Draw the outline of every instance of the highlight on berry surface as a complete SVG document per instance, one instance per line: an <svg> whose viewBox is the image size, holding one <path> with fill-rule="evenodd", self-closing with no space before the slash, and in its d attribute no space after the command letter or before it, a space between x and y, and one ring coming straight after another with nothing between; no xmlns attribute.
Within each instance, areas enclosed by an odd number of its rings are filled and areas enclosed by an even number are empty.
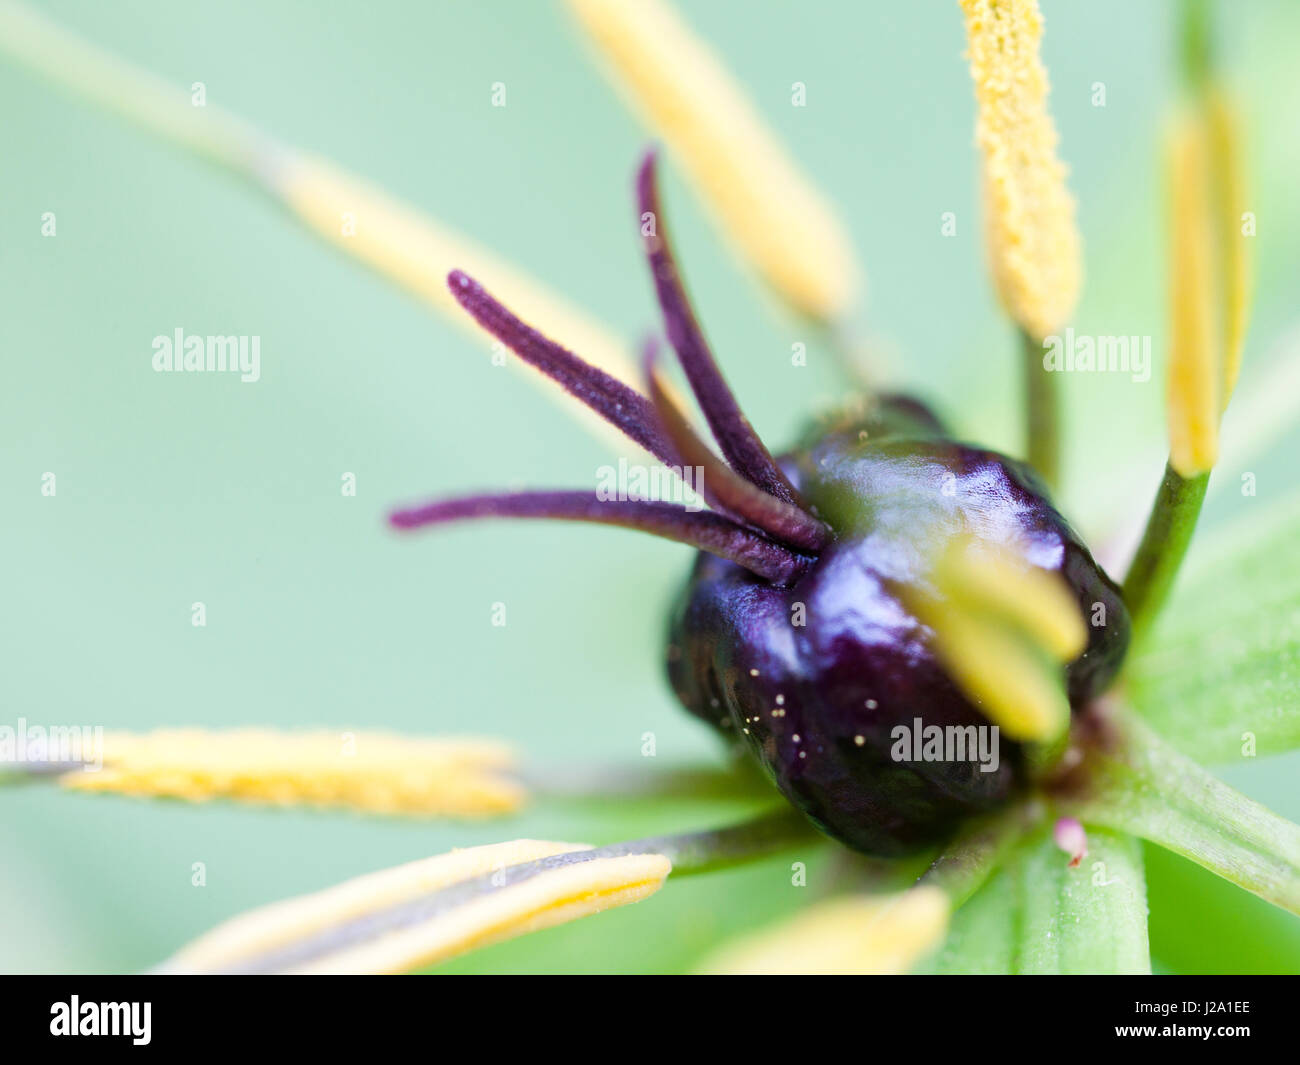
<svg viewBox="0 0 1300 1065"><path fill-rule="evenodd" d="M672 866L667 856L651 853L608 855L584 845L521 839L513 842L462 849L359 877L322 891L272 904L233 918L182 949L159 968L164 972L219 973L394 973L435 964L470 950L640 900L660 889Z"/></svg>
<svg viewBox="0 0 1300 1065"><path fill-rule="evenodd" d="M951 909L947 894L937 887L920 885L892 895L847 897L816 903L778 927L753 933L725 946L705 961L701 971L713 974L746 975L885 975L905 973L940 946L946 933Z"/></svg>
<svg viewBox="0 0 1300 1065"><path fill-rule="evenodd" d="M714 53L692 31L665 0L567 0L576 21L607 62L612 77L670 149L733 244L773 291L796 311L822 321L838 320L851 310L862 277L845 231L834 211L792 161Z"/></svg>
<svg viewBox="0 0 1300 1065"><path fill-rule="evenodd" d="M1028 335L1038 341L1067 324L1077 301L1082 278L1081 244L1075 221L1075 205L1066 183L1066 168L1057 155L1058 137L1048 107L1048 78L1039 53L1044 23L1036 0L960 0L966 19L970 64L977 104L977 141L982 153L987 242L995 287L1006 310Z"/></svg>
<svg viewBox="0 0 1300 1065"><path fill-rule="evenodd" d="M195 801L222 799L277 805L303 805L347 808L370 813L477 818L512 813L523 805L527 793L513 775L517 759L507 744L471 738L422 738L375 732L292 732L251 728L216 731L201 729L167 729L146 733L106 732L103 741L102 769L66 772L58 781L71 790Z"/></svg>

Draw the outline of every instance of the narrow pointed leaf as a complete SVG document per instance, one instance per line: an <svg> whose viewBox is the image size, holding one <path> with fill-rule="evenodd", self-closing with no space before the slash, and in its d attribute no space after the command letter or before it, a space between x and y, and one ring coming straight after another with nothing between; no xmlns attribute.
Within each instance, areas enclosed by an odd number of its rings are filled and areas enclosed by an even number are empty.
<svg viewBox="0 0 1300 1065"><path fill-rule="evenodd" d="M1076 974L1148 972L1147 905L1140 844L1129 836L1088 828L1089 854L1078 867L1070 868L1068 857L1053 843L1049 828L1043 825L1014 849L1007 861L953 917L947 942L931 963L928 971L945 974L1000 974L1007 973Z"/></svg>
<svg viewBox="0 0 1300 1065"><path fill-rule="evenodd" d="M1202 762L1219 763L1283 752L1300 746L1300 535L1300 498L1270 509L1243 496L1246 514L1222 535L1193 548L1188 567L1145 646L1138 649L1128 668L1127 698L1160 735L1181 752Z"/></svg>
<svg viewBox="0 0 1300 1065"><path fill-rule="evenodd" d="M1144 846L1151 914L1150 933L1153 961L1172 971L1189 974L1290 974L1300 971L1300 919L1247 894L1208 871L1155 845Z"/></svg>
<svg viewBox="0 0 1300 1065"><path fill-rule="evenodd" d="M953 915L947 937L942 947L920 971L944 975L999 975L1012 973L1015 961L1017 927L1019 918L1015 870L1008 865L995 872L982 888Z"/></svg>
<svg viewBox="0 0 1300 1065"><path fill-rule="evenodd" d="M1191 860L1235 884L1292 913L1300 914L1300 827L1237 792L1173 749L1137 720L1115 720L1104 748L1095 748L1087 754L1087 791L1072 802L1070 812L1085 822L1136 835Z"/></svg>
<svg viewBox="0 0 1300 1065"><path fill-rule="evenodd" d="M1146 891L1141 845L1133 837L1088 826L1088 853L1078 866L1071 869L1068 858L1046 833L1022 850L1018 859L1020 916L1015 972L1025 974L1150 973Z"/></svg>

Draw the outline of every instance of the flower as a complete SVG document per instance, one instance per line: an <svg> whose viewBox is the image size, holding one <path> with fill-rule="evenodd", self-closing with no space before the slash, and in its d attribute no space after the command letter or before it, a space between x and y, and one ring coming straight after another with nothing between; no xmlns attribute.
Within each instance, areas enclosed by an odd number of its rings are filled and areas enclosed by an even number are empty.
<svg viewBox="0 0 1300 1065"><path fill-rule="evenodd" d="M1062 737L1066 708L1041 665L1078 653L1078 621L1054 589L1005 559L942 554L933 571L940 604L923 602L952 672L1007 730L1034 742L1035 788L997 815L968 823L919 867L871 868L867 888L810 907L787 924L723 948L703 967L723 971L902 971L923 964L963 969L983 962L962 950L969 927L995 909L1009 879L1027 887L1023 940L992 966L1125 971L1149 965L1140 837L1165 846L1292 912L1300 912L1300 831L1211 778L1188 754L1218 759L1248 723L1273 750L1300 743L1295 702L1269 703L1279 655L1296 656L1294 633L1262 632L1205 654L1206 634L1181 615L1156 624L1189 545L1217 451L1218 422L1236 379L1244 336L1248 273L1240 234L1226 221L1242 203L1235 125L1220 89L1196 84L1174 139L1173 337L1169 398L1170 464L1123 589L1141 641L1120 686L1076 716ZM809 829L798 815L777 812L727 828L597 847L532 839L472 848L382 872L239 917L173 956L166 969L384 971L439 962L458 952L651 896L671 877L807 845ZM445 312L462 307L652 452L677 453L694 440L652 372L649 400L622 384L634 371L612 334L443 226L428 222L323 162L272 144L224 115L197 121L150 81L10 3L0 9L4 49L56 78L96 91L128 115L250 177L314 230ZM99 775L54 765L56 779L79 791L320 803L449 816L507 812L524 800L511 755L496 747L450 739L396 740L360 733L355 764L334 748L339 737L259 731L110 736ZM1032 340L1063 323L1074 303L1076 237L1045 99L1037 4L966 2L995 277L1003 303ZM706 83L675 93L700 65L633 65L662 55L663 38L638 53L636 20L621 24L614 6L575 3L723 221L741 252L791 308L829 321L844 314L854 291L799 255L797 218L816 217L814 248L845 246L829 212L809 208L810 196L762 198L771 229L726 209L747 144L769 165L776 150L760 130L721 153L707 136L742 106L723 71L710 64ZM622 524L650 526L737 559L771 581L797 581L801 563L791 535L815 544L825 531L782 482L781 472L716 388L720 373L701 345L687 371L697 392L718 401L704 410L729 466L710 457L726 510L749 516L758 530L779 528L787 546L718 519L631 508ZM1205 599L1225 576L1271 592L1288 609L1298 581L1287 512L1246 542L1228 543L1220 567L1178 594ZM396 515L399 527L490 512L591 517L571 499L552 495L436 503ZM677 49L695 48L687 31L656 3L651 21ZM455 267L489 280L499 304L459 274L448 297L440 279ZM336 218L345 207L357 213L361 241L337 241ZM546 345L544 335L564 339L600 376ZM1031 390L1031 424L1043 425L1046 396ZM996 619L1007 653L990 651L988 619ZM1101 882L1080 866L1084 855L1104 868ZM1033 940L1033 930L1048 925L1062 934ZM1226 673L1243 703L1226 700ZM781 161L781 185L795 182Z"/></svg>

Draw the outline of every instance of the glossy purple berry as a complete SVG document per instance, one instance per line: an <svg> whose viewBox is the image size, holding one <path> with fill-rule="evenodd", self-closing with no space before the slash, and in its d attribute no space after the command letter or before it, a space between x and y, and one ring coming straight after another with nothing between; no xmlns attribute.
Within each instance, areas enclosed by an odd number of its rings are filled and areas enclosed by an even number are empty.
<svg viewBox="0 0 1300 1065"><path fill-rule="evenodd" d="M622 525L690 544L701 551L670 619L667 656L670 683L686 709L746 747L784 795L827 833L867 854L894 854L940 839L969 817L1003 804L1025 783L1024 751L1000 736L992 759L899 759L893 745L896 726L974 727L992 733L991 723L948 674L933 648L933 633L906 608L902 589L926 589L933 548L958 532L1010 552L1026 565L1060 575L1092 624L1084 652L1062 668L1071 706L1080 707L1112 681L1127 647L1130 623L1119 591L1047 498L1046 490L1027 466L997 453L955 442L925 405L902 396L880 396L860 413L836 416L814 428L790 453L775 459L748 424L714 359L688 300L665 234L651 154L638 173L638 218L657 218L645 244L667 334L722 457L700 440L658 374L654 343L646 345L646 395L600 371L519 320L473 280L456 271L448 278L452 293L483 327L673 470L700 469L708 512L654 500L605 500L591 490L486 494L439 501L392 514L392 525L402 529L478 517L544 517Z"/></svg>
<svg viewBox="0 0 1300 1065"><path fill-rule="evenodd" d="M892 756L895 726L989 726L989 722L954 683L930 647L931 632L901 603L897 589L926 581L927 545L959 528L1015 550L1024 562L1063 575L1087 617L1103 604L1107 625L1091 628L1087 650L1065 670L1071 702L1079 705L1108 686L1128 643L1128 619L1118 589L1100 569L1025 466L996 453L954 443L908 405L886 402L872 423L825 435L783 461L797 490L836 531L836 537L795 584L779 588L718 557L700 556L671 618L667 667L673 688L688 710L745 743L785 795L831 835L866 853L891 854L940 838L965 816L993 808L1011 796L1024 779L1019 746L999 737L995 770L989 760L899 761Z"/></svg>

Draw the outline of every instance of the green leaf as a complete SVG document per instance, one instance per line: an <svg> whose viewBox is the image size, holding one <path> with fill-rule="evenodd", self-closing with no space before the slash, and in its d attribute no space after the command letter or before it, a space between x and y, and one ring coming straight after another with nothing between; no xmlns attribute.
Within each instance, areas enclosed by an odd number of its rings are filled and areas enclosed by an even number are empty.
<svg viewBox="0 0 1300 1065"><path fill-rule="evenodd" d="M1088 854L1077 868L1069 868L1067 858L1046 832L1022 850L1017 866L1019 874L1018 899L1020 905L1015 972L1032 974L1143 973L1150 972L1145 878L1140 844L1130 836L1088 827Z"/></svg>
<svg viewBox="0 0 1300 1065"><path fill-rule="evenodd" d="M1253 973L1286 974L1300 971L1300 919L1250 895L1195 864L1152 844L1144 847L1150 905L1151 956L1170 970L1185 974L1238 974Z"/></svg>
<svg viewBox="0 0 1300 1065"><path fill-rule="evenodd" d="M1071 812L1085 822L1132 834L1192 860L1229 881L1282 908L1300 915L1300 827L1266 809L1217 779L1179 753L1138 721L1117 719L1112 722L1106 744L1086 752L1088 790L1071 804Z"/></svg>
<svg viewBox="0 0 1300 1065"><path fill-rule="evenodd" d="M1050 830L1042 827L1020 844L1008 861L954 917L947 942L929 966L931 972L955 974L985 973L1146 973L1150 971L1147 929L1147 900L1140 843L1131 837L1100 829L1088 828L1089 854L1078 868L1069 868L1067 856L1052 842Z"/></svg>
<svg viewBox="0 0 1300 1065"><path fill-rule="evenodd" d="M944 945L923 970L929 972L948 975L981 974L1005 974L1013 971L1016 953L1018 910L1016 895L1016 879L1010 867L1003 867L994 873L974 896L954 914Z"/></svg>
<svg viewBox="0 0 1300 1065"><path fill-rule="evenodd" d="M1225 534L1194 547L1187 571L1171 597L1145 649L1138 649L1128 666L1126 696L1135 708L1162 736L1183 753L1202 762L1217 763L1286 751L1300 746L1300 534L1300 499L1239 519Z"/></svg>

